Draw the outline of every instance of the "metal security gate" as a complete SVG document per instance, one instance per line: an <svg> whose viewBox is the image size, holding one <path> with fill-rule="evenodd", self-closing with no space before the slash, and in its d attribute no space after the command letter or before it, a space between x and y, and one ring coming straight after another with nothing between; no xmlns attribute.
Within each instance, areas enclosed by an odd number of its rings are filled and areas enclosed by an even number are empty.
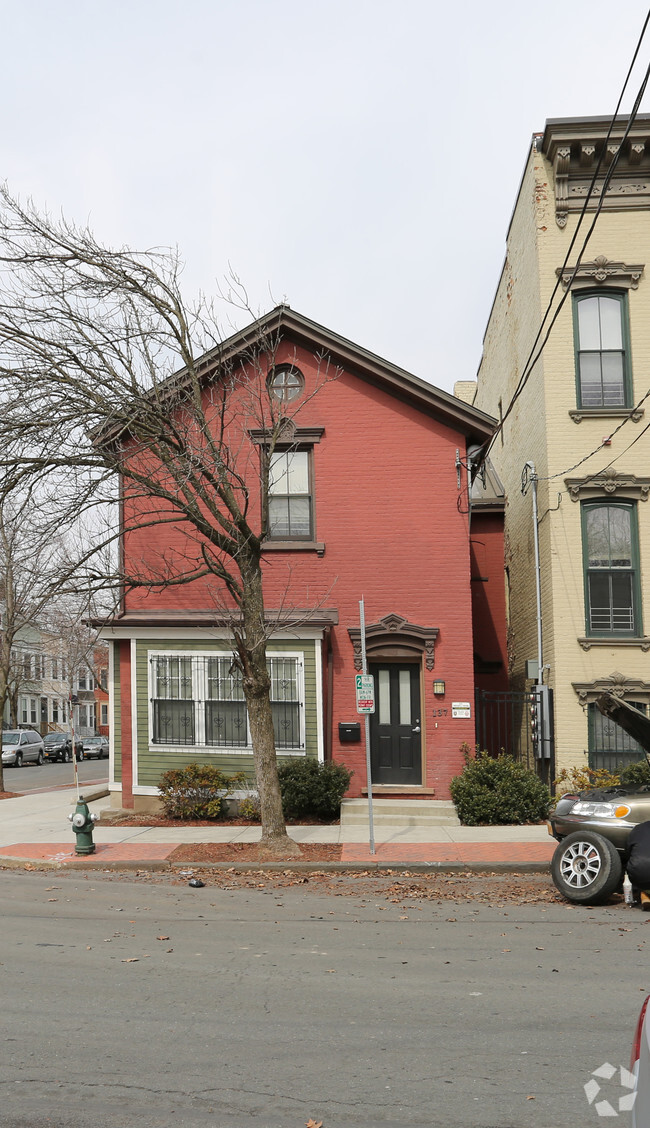
<svg viewBox="0 0 650 1128"><path fill-rule="evenodd" d="M543 693L538 695L533 687L530 691L494 691L476 690L476 738L478 748L495 756L505 752L536 772L548 783L554 778L554 733L552 692L546 686Z"/></svg>

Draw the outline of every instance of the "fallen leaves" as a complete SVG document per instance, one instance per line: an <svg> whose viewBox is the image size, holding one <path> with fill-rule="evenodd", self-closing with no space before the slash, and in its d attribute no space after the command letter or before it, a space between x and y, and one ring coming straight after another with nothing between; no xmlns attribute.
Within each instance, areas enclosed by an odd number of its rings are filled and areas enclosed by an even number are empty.
<svg viewBox="0 0 650 1128"><path fill-rule="evenodd" d="M323 1128L323 1121L316 1121L311 1118L306 1122L306 1128Z"/></svg>

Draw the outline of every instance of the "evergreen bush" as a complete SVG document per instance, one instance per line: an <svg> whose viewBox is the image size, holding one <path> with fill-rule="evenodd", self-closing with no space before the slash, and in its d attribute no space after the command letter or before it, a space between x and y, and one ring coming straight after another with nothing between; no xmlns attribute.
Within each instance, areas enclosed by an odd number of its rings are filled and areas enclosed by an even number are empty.
<svg viewBox="0 0 650 1128"><path fill-rule="evenodd" d="M235 788L246 784L246 777L244 772L227 775L214 766L192 763L183 768L169 770L162 775L159 784L160 797L163 810L168 817L180 819L219 819L224 817L226 810L225 801Z"/></svg>
<svg viewBox="0 0 650 1128"><path fill-rule="evenodd" d="M311 758L293 760L281 766L278 771L284 814L286 818L314 817L332 819L339 816L341 801L349 785L353 772L349 771L342 763L331 761L321 763Z"/></svg>
<svg viewBox="0 0 650 1128"><path fill-rule="evenodd" d="M630 764L620 772L620 783L628 785L635 785L650 784L650 766L646 758Z"/></svg>
<svg viewBox="0 0 650 1128"><path fill-rule="evenodd" d="M484 751L477 751L475 758L465 753L465 767L462 774L453 778L450 785L451 795L462 823L469 826L518 824L539 822L547 817L551 801L550 792L533 771L525 767L504 752L495 758Z"/></svg>

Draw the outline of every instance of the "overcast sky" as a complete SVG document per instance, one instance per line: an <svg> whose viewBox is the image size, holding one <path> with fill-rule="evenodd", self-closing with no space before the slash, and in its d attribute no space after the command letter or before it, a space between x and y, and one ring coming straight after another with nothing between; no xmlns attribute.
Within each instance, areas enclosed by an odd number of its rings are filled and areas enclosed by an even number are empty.
<svg viewBox="0 0 650 1128"><path fill-rule="evenodd" d="M186 297L201 288L211 295L230 264L246 284L254 310L261 312L285 298L294 309L449 391L457 379L474 378L480 357L482 337L502 263L506 230L532 133L543 129L546 117L612 114L645 17L646 0L550 0L534 7L519 0L473 0L453 4L436 0L27 0L4 3L2 9L3 176L12 190L92 227L102 241L137 248L177 244L186 263ZM650 55L649 32L623 108L629 109Z"/></svg>

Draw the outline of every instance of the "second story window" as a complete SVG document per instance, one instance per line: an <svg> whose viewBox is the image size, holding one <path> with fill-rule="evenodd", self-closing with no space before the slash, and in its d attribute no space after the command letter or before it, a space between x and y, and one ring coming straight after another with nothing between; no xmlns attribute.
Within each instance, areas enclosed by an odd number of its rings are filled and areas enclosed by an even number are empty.
<svg viewBox="0 0 650 1128"><path fill-rule="evenodd" d="M310 451L286 451L274 453L271 458L269 481L269 538L284 540L299 539L310 540L313 536L313 524L310 457Z"/></svg>
<svg viewBox="0 0 650 1128"><path fill-rule="evenodd" d="M585 569L585 587L587 610L587 634L592 635L633 635L641 633L641 622L638 580L638 554L635 507L630 504L596 503L583 506L583 526Z"/></svg>
<svg viewBox="0 0 650 1128"><path fill-rule="evenodd" d="M630 406L630 370L626 295L613 293L585 294L578 293L574 297L574 323L578 406L582 408L618 408Z"/></svg>

